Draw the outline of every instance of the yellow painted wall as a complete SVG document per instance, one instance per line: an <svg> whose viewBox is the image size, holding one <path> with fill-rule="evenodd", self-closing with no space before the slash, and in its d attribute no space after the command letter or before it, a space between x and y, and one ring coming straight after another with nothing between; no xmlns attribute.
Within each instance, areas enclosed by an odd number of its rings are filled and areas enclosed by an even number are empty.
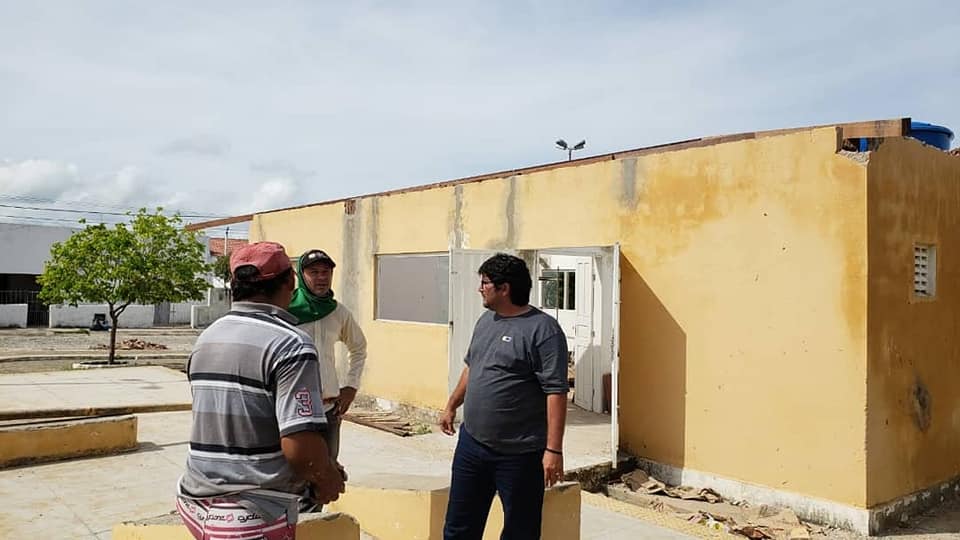
<svg viewBox="0 0 960 540"><path fill-rule="evenodd" d="M132 449L137 446L137 418L132 415L110 417L61 421L49 423L20 426L6 426L0 429L0 468L23 464L114 453Z"/></svg>
<svg viewBox="0 0 960 540"><path fill-rule="evenodd" d="M330 510L348 513L358 519L363 530L381 540L439 540L443 538L443 529L449 497L449 480L444 478L386 474L354 480L343 495L329 506ZM579 483L562 483L545 490L542 514L542 538L553 540L576 540L580 538L581 496ZM503 508L499 498L494 497L482 540L497 540L503 528Z"/></svg>
<svg viewBox="0 0 960 540"><path fill-rule="evenodd" d="M621 438L626 450L655 460L744 481L861 506L865 505L865 465L866 215L864 166L834 153L837 135L829 129L650 156L637 162L638 209L622 212L621 239L623 246L621 329Z"/></svg>
<svg viewBox="0 0 960 540"><path fill-rule="evenodd" d="M622 244L621 371L621 444L631 453L655 460L745 481L862 506L865 502L866 310L866 166L836 153L836 130L826 129L567 167L444 188L363 198L354 216L345 219L343 202L255 216L251 235L305 248L305 231L325 229L350 263L337 267L348 274L346 301L358 314L371 346L363 392L439 409L447 399L447 327L373 321L375 253L446 251L449 247L534 249Z"/></svg>
<svg viewBox="0 0 960 540"><path fill-rule="evenodd" d="M960 475L960 393L956 382L960 380L960 286L960 159L912 140L888 140L871 155L868 172L869 277L868 316L869 337L867 443L867 483L869 504L879 504ZM913 294L913 243L928 243L937 245L937 291L933 300L916 300Z"/></svg>
<svg viewBox="0 0 960 540"><path fill-rule="evenodd" d="M382 397L425 408L441 409L447 399L447 325L375 320L375 292L376 254L447 252L451 215L448 207L453 195L453 189L436 190L358 200L354 214L347 214L344 202L256 215L250 229L250 241L270 240L282 243L293 258L310 248L325 249L337 263L334 280L334 289L338 299L352 311L364 330L368 343L368 354L361 391L366 394ZM342 367L345 358L345 350L338 346L338 360Z"/></svg>

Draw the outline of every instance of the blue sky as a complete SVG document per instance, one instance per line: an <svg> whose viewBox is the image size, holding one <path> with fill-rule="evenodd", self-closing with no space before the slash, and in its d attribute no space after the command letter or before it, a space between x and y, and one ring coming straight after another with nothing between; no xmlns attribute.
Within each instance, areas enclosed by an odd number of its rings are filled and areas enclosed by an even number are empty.
<svg viewBox="0 0 960 540"><path fill-rule="evenodd" d="M24 2L0 0L0 203L17 202L60 207L118 209L157 204L204 214L228 215L380 191L564 159L553 140L588 140L583 156L701 136L825 123L906 116L960 129L960 1L844 3L822 2L488 2L478 6L452 2L122 2L118 1ZM34 216L65 216L0 207L0 215L26 211Z"/></svg>

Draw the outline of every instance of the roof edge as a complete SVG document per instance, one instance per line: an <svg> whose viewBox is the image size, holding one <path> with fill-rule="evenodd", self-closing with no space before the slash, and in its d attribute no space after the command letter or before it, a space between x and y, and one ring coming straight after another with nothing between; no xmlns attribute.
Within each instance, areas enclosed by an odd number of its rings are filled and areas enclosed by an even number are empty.
<svg viewBox="0 0 960 540"><path fill-rule="evenodd" d="M879 138L909 135L911 121L909 117L891 119L818 125L697 138L569 160L495 172L426 184L281 208L204 222L193 223L186 226L186 230L198 230L218 226L251 221L255 215L267 214L333 204L372 197L387 196L442 188L512 176L516 176L581 165L666 152L678 151L738 141L776 136L833 127L838 131L838 152L843 140L854 138Z"/></svg>

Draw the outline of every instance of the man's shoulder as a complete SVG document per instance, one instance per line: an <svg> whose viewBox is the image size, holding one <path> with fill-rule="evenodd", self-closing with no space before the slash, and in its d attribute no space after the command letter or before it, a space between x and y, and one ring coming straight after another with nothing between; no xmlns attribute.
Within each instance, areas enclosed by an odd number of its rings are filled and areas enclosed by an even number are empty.
<svg viewBox="0 0 960 540"><path fill-rule="evenodd" d="M529 311L522 317L531 323L541 325L557 326L559 329L559 323L553 316L538 308L531 305Z"/></svg>
<svg viewBox="0 0 960 540"><path fill-rule="evenodd" d="M548 337L554 334L563 332L562 328L557 320L552 316L543 311L538 308L531 306L531 308L524 318L527 327L541 334L546 334L542 337Z"/></svg>
<svg viewBox="0 0 960 540"><path fill-rule="evenodd" d="M265 348L272 346L284 350L297 347L303 347L315 351L314 340L306 330L309 323L297 326L275 315L264 312L247 313L231 311L219 319L204 332L210 331L214 333L241 332L246 336L251 332L260 332L260 337Z"/></svg>
<svg viewBox="0 0 960 540"><path fill-rule="evenodd" d="M354 315L351 309L347 307L344 303L338 301L332 314L343 320L346 320L354 318Z"/></svg>

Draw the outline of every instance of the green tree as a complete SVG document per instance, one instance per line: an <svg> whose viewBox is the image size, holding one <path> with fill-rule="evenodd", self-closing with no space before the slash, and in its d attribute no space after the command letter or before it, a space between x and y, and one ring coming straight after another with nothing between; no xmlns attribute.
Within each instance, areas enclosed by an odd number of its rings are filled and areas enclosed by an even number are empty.
<svg viewBox="0 0 960 540"><path fill-rule="evenodd" d="M213 272L214 276L222 280L226 284L230 281L231 277L229 264L230 258L229 253L224 255L217 256L213 264Z"/></svg>
<svg viewBox="0 0 960 540"><path fill-rule="evenodd" d="M110 228L103 224L88 225L63 242L54 244L51 249L51 257L38 280L42 287L40 297L46 304L68 304L75 307L79 302L107 303L111 325L108 363L114 364L118 318L130 304L152 304L200 299L209 286L204 277L212 268L204 262L204 245L197 240L195 232L182 230L180 215L169 217L162 214L162 208L157 208L155 214L143 209L131 217L130 224L119 223Z"/></svg>

